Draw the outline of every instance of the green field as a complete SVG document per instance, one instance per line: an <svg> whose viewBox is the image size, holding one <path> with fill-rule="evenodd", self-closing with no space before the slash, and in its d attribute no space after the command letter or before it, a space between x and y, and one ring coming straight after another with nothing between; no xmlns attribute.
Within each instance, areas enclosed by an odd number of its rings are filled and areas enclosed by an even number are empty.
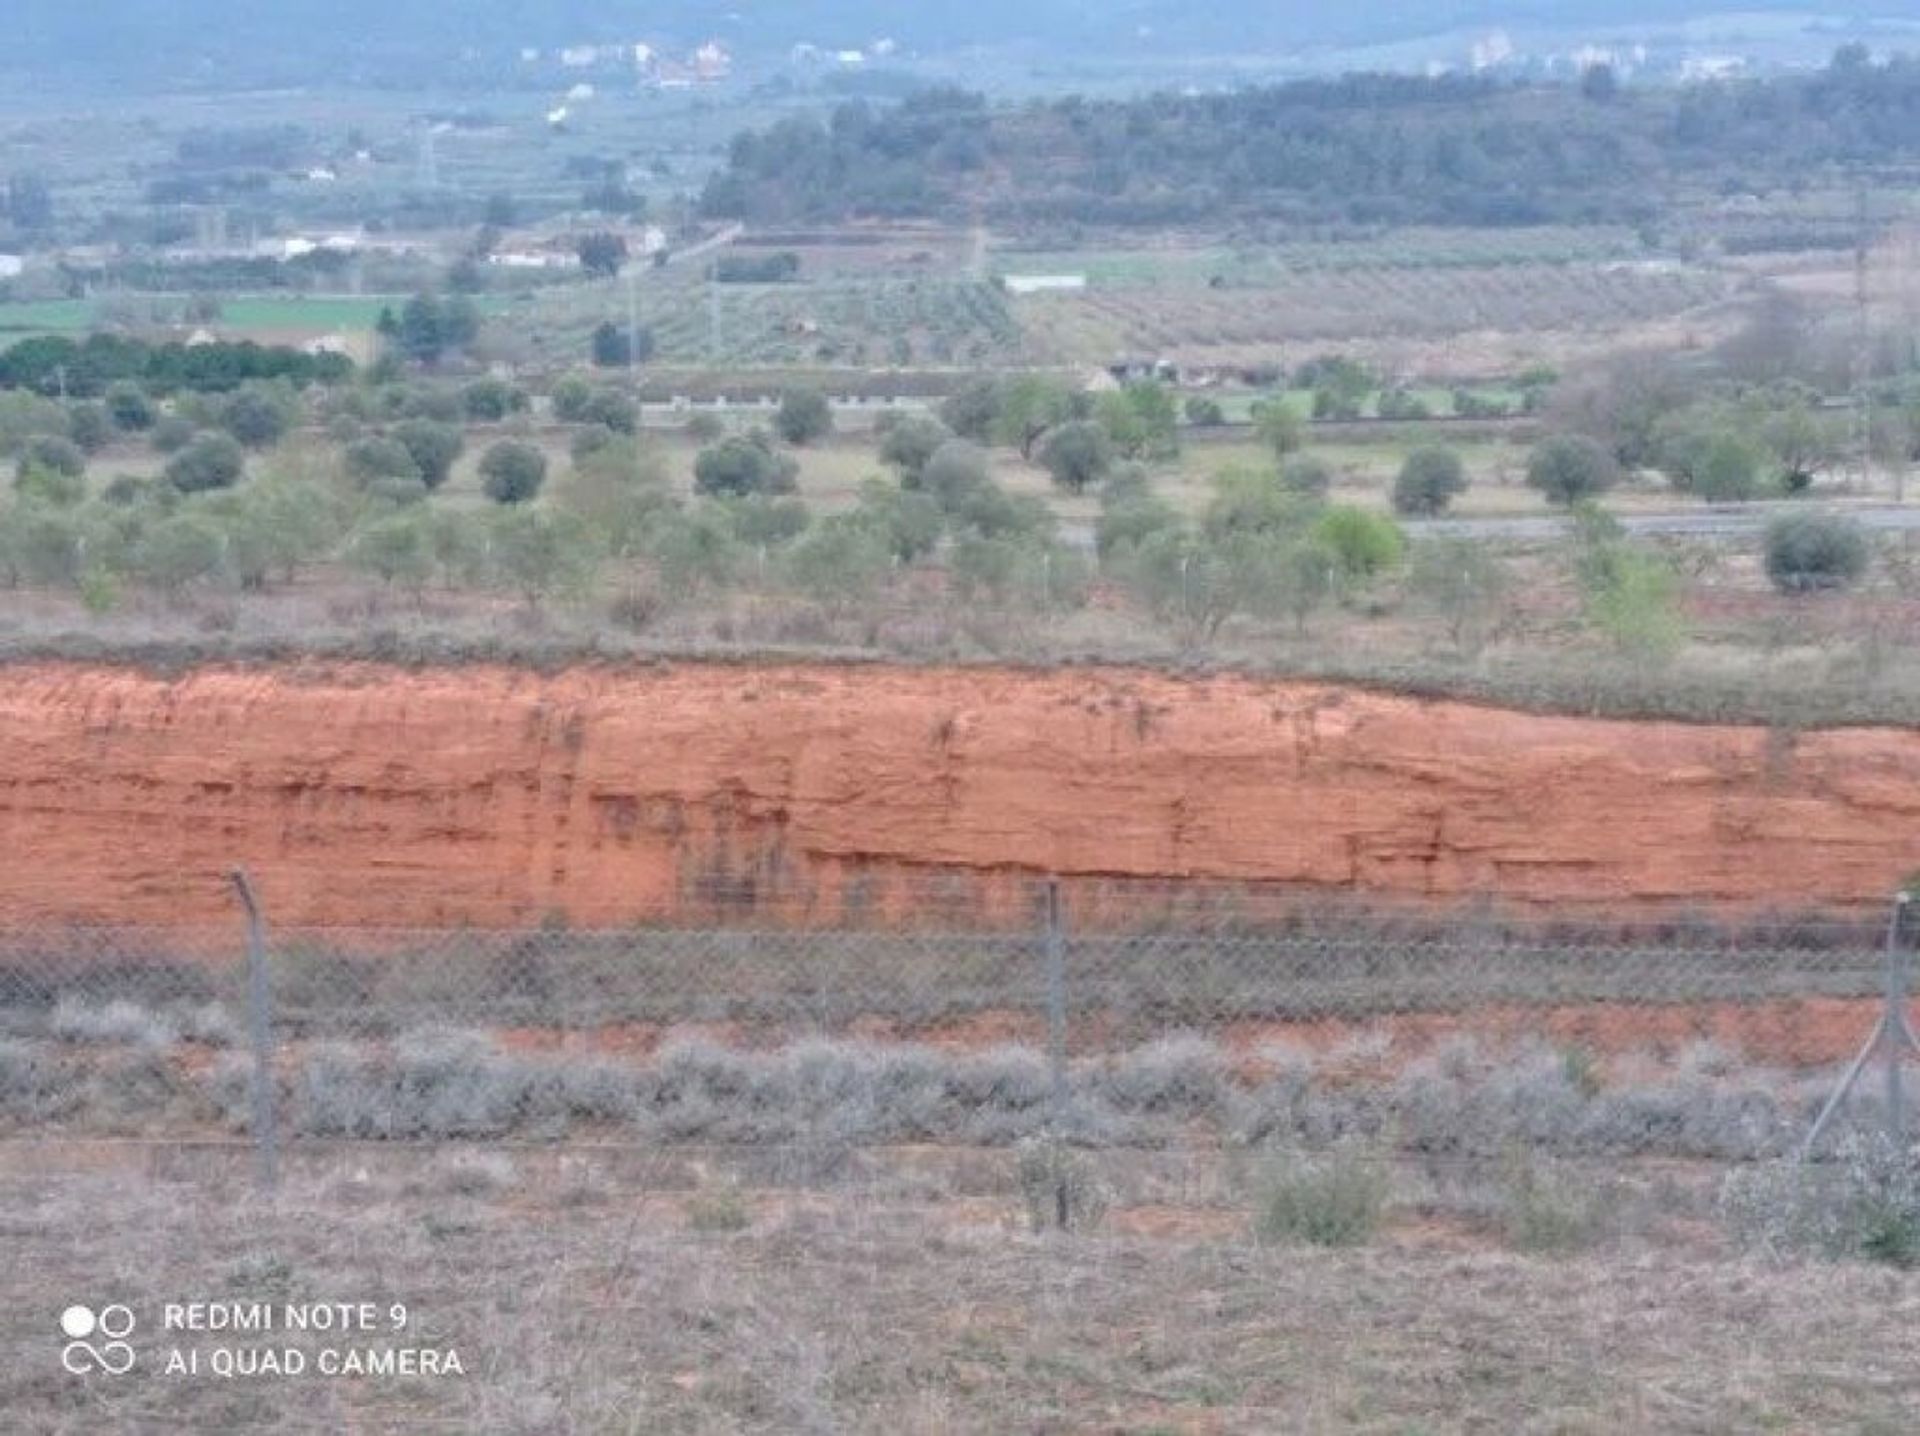
<svg viewBox="0 0 1920 1436"><path fill-rule="evenodd" d="M384 307L397 309L407 301L406 295L343 296L261 295L222 299L220 317L207 327L217 333L239 337L290 332L360 334L372 332ZM81 336L101 326L106 316L100 301L88 299L0 303L0 343L41 335ZM136 303L151 307L155 324L179 323L175 312L187 295L141 295ZM491 316L506 312L509 302L504 296L480 296L476 300L484 314Z"/></svg>

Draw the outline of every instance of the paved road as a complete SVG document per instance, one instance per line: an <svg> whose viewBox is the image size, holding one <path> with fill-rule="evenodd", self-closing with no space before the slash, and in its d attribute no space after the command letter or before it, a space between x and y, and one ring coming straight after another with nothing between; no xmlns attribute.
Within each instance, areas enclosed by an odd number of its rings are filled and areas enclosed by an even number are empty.
<svg viewBox="0 0 1920 1436"><path fill-rule="evenodd" d="M1680 537L1730 541L1757 537L1779 513L1819 509L1844 512L1872 531L1889 533L1920 532L1920 506L1830 506L1802 502L1758 504L1667 513L1614 515L1630 535ZM1570 520L1553 516L1493 516L1401 521L1406 533L1412 538L1447 537L1498 538L1517 540L1551 540L1566 531ZM1069 520L1062 523L1061 538L1067 544L1091 553L1096 548L1092 521Z"/></svg>
<svg viewBox="0 0 1920 1436"><path fill-rule="evenodd" d="M1804 503L1769 503L1654 514L1615 514L1620 524L1631 534L1732 540L1758 535L1778 514L1828 507ZM1550 516L1509 516L1405 521L1404 526L1411 536L1501 537L1519 539L1551 539L1566 530L1568 520ZM1833 506L1873 530L1883 532L1920 531L1920 507L1872 506Z"/></svg>

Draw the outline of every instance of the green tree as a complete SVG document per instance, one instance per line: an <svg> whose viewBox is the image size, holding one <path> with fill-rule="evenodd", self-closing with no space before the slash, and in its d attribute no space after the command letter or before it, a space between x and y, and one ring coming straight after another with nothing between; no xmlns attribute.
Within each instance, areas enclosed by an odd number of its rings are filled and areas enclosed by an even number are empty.
<svg viewBox="0 0 1920 1436"><path fill-rule="evenodd" d="M617 434L636 435L640 426L640 410L635 401L626 395L610 389L603 389L594 393L588 401L582 415L585 422L598 425Z"/></svg>
<svg viewBox="0 0 1920 1436"><path fill-rule="evenodd" d="M528 503L537 496L546 479L547 463L545 455L532 445L516 441L502 441L491 446L482 456L479 467L483 490L489 499L501 505L518 505Z"/></svg>
<svg viewBox="0 0 1920 1436"><path fill-rule="evenodd" d="M991 444L999 422L1002 399L1001 385L992 378L979 378L971 381L942 402L939 417L953 434L977 444Z"/></svg>
<svg viewBox="0 0 1920 1436"><path fill-rule="evenodd" d="M1280 461L1304 447L1307 426L1283 394L1258 404L1253 411L1255 431L1259 441Z"/></svg>
<svg viewBox="0 0 1920 1436"><path fill-rule="evenodd" d="M933 497L944 511L954 512L968 496L991 485L991 465L987 452L966 439L953 439L941 445L930 457L920 473L917 488Z"/></svg>
<svg viewBox="0 0 1920 1436"><path fill-rule="evenodd" d="M1011 537L1050 538L1056 527L1056 519L1050 507L1038 495L1011 495L1000 485L990 480L977 486L962 491L947 509L951 530L958 536L969 534L990 538Z"/></svg>
<svg viewBox="0 0 1920 1436"><path fill-rule="evenodd" d="M1508 589L1507 572L1485 544L1462 538L1443 538L1415 544L1409 577L1410 593L1439 615L1453 644L1464 651L1477 652L1489 640Z"/></svg>
<svg viewBox="0 0 1920 1436"><path fill-rule="evenodd" d="M1014 606L1023 612L1063 612L1085 606L1092 576L1084 555L1032 532L988 535L975 532L965 535L954 544L949 573L957 593L964 601L979 598Z"/></svg>
<svg viewBox="0 0 1920 1436"><path fill-rule="evenodd" d="M1819 472L1836 462L1839 444L1833 425L1816 412L1806 399L1788 399L1762 420L1760 439L1780 464L1782 490L1789 494L1800 494L1810 489Z"/></svg>
<svg viewBox="0 0 1920 1436"><path fill-rule="evenodd" d="M695 489L700 494L716 497L791 493L797 489L797 466L790 457L776 453L763 434L729 437L699 452L695 461Z"/></svg>
<svg viewBox="0 0 1920 1436"><path fill-rule="evenodd" d="M885 535L858 513L832 515L815 524L792 545L785 562L786 577L803 593L821 603L838 606L869 596L889 572L893 561Z"/></svg>
<svg viewBox="0 0 1920 1436"><path fill-rule="evenodd" d="M1404 515L1429 517L1445 513L1455 498L1468 487L1465 469L1457 454L1448 449L1429 447L1415 450L1409 454L1395 482L1392 496L1394 511Z"/></svg>
<svg viewBox="0 0 1920 1436"><path fill-rule="evenodd" d="M1110 502L1103 501L1101 513L1096 526L1096 549L1103 563L1119 555L1130 553L1151 537L1183 525L1178 511L1164 499L1150 492L1140 493L1123 493Z"/></svg>
<svg viewBox="0 0 1920 1436"><path fill-rule="evenodd" d="M739 498L712 501L724 509L735 536L743 545L763 554L786 545L809 529L812 517L805 504L797 498L779 498L757 494Z"/></svg>
<svg viewBox="0 0 1920 1436"><path fill-rule="evenodd" d="M677 506L668 487L664 465L656 451L629 441L622 441L578 463L555 486L554 501L561 508L579 517L599 538L606 551L616 559L642 554L651 533Z"/></svg>
<svg viewBox="0 0 1920 1436"><path fill-rule="evenodd" d="M590 422L590 412L596 388L589 380L579 374L568 374L555 383L551 396L553 415L559 422L576 423Z"/></svg>
<svg viewBox="0 0 1920 1436"><path fill-rule="evenodd" d="M298 399L290 390L249 383L233 393L222 406L219 415L220 425L241 444L251 449L265 449L279 443L293 425L298 415Z"/></svg>
<svg viewBox="0 0 1920 1436"><path fill-rule="evenodd" d="M182 415L163 415L156 420L150 434L150 442L155 452L164 455L173 455L185 449L198 434L197 427Z"/></svg>
<svg viewBox="0 0 1920 1436"><path fill-rule="evenodd" d="M353 533L345 552L349 563L390 586L399 587L417 595L429 584L436 566L427 521L419 511L400 511L374 517Z"/></svg>
<svg viewBox="0 0 1920 1436"><path fill-rule="evenodd" d="M81 503L86 497L87 486L84 478L24 458L17 468L14 483L15 493L21 500L53 508L71 508Z"/></svg>
<svg viewBox="0 0 1920 1436"><path fill-rule="evenodd" d="M668 593L691 598L722 588L733 581L741 561L741 550L726 514L714 505L699 505L689 511L674 513L653 532L648 545L648 555L656 569L663 587Z"/></svg>
<svg viewBox="0 0 1920 1436"><path fill-rule="evenodd" d="M895 560L907 564L930 553L937 547L945 527L945 516L937 501L929 494L907 490L881 479L869 479L860 486L857 514L879 534Z"/></svg>
<svg viewBox="0 0 1920 1436"><path fill-rule="evenodd" d="M76 480L83 478L87 470L87 457L80 447L67 439L49 435L39 435L30 439L16 462L16 479L23 479L31 470L41 470L50 474Z"/></svg>
<svg viewBox="0 0 1920 1436"><path fill-rule="evenodd" d="M824 437L833 430L833 414L826 397L817 391L805 389L789 389L783 395L774 420L776 430L785 441L796 446L804 445Z"/></svg>
<svg viewBox="0 0 1920 1436"><path fill-rule="evenodd" d="M78 509L54 507L28 500L0 508L0 563L9 586L25 585L48 588L77 585L85 568L89 535L84 516Z"/></svg>
<svg viewBox="0 0 1920 1436"><path fill-rule="evenodd" d="M340 504L320 485L271 474L234 492L224 523L230 568L244 589L264 589L272 580L291 583L303 566L325 559L335 545L343 520Z"/></svg>
<svg viewBox="0 0 1920 1436"><path fill-rule="evenodd" d="M1120 390L1101 395L1095 403L1095 417L1118 451L1129 458L1169 458L1179 452L1179 413L1172 390L1163 384L1149 381L1129 384Z"/></svg>
<svg viewBox="0 0 1920 1436"><path fill-rule="evenodd" d="M1679 613L1679 582L1671 566L1658 556L1624 545L1613 555L1604 580L1587 593L1587 611L1590 621L1623 651L1647 659L1666 658L1678 648L1684 636Z"/></svg>
<svg viewBox="0 0 1920 1436"><path fill-rule="evenodd" d="M384 479L399 478L421 480L420 469L410 449L397 438L385 435L370 435L348 445L342 453L342 460L347 473L363 487Z"/></svg>
<svg viewBox="0 0 1920 1436"><path fill-rule="evenodd" d="M1282 488L1291 493L1313 501L1323 501L1330 494L1334 481L1334 473L1330 465L1322 459L1308 454L1294 454L1281 461L1279 476Z"/></svg>
<svg viewBox="0 0 1920 1436"><path fill-rule="evenodd" d="M557 510L511 507L494 514L489 525L492 559L501 577L532 606L559 592L583 592L591 585L598 569L599 551L587 526L572 514Z"/></svg>
<svg viewBox="0 0 1920 1436"><path fill-rule="evenodd" d="M135 576L163 592L174 596L193 584L212 580L223 572L226 545L223 533L202 514L180 513L158 520L147 529L135 545L131 556Z"/></svg>
<svg viewBox="0 0 1920 1436"><path fill-rule="evenodd" d="M202 434L194 439L167 464L165 474L168 481L183 494L233 487L244 474L245 455L238 442L226 434Z"/></svg>
<svg viewBox="0 0 1920 1436"><path fill-rule="evenodd" d="M1303 531L1320 507L1282 481L1280 474L1265 468L1233 466L1214 475L1213 494L1204 515L1205 532L1214 539L1237 533L1297 533Z"/></svg>
<svg viewBox="0 0 1920 1436"><path fill-rule="evenodd" d="M115 426L127 433L144 432L153 425L156 416L151 400L137 382L123 379L109 386L105 398L106 408Z"/></svg>
<svg viewBox="0 0 1920 1436"><path fill-rule="evenodd" d="M623 237L609 232L595 232L583 236L577 241L576 252L585 274L598 278L614 278L624 268L629 256L628 245Z"/></svg>
<svg viewBox="0 0 1920 1436"><path fill-rule="evenodd" d="M1022 373L1000 382L992 429L993 441L1018 448L1023 458L1032 460L1037 443L1050 429L1081 416L1078 411L1084 396L1060 380L1042 374ZM958 434L967 432L949 418L948 422Z"/></svg>
<svg viewBox="0 0 1920 1436"><path fill-rule="evenodd" d="M1726 433L1715 437L1705 451L1696 479L1697 492L1711 503L1749 501L1761 492L1761 470L1764 459L1761 450L1738 434Z"/></svg>
<svg viewBox="0 0 1920 1436"><path fill-rule="evenodd" d="M1038 459L1055 484L1071 493L1081 493L1104 478L1114 464L1114 450L1108 431L1102 424L1090 421L1073 421L1062 424L1048 432L1039 447Z"/></svg>
<svg viewBox="0 0 1920 1436"><path fill-rule="evenodd" d="M1541 493L1550 503L1564 507L1596 497L1610 489L1619 480L1620 472L1612 454L1597 441L1582 435L1560 435L1545 440L1534 449L1529 460L1526 482Z"/></svg>
<svg viewBox="0 0 1920 1436"><path fill-rule="evenodd" d="M651 332L646 330L631 331L608 320L595 327L590 340L590 359L596 368L625 368L651 357L653 338Z"/></svg>
<svg viewBox="0 0 1920 1436"><path fill-rule="evenodd" d="M1574 505L1574 570L1587 620L1625 653L1650 661L1662 661L1676 651L1685 637L1680 613L1678 579L1669 563L1630 544L1621 525L1588 499Z"/></svg>
<svg viewBox="0 0 1920 1436"><path fill-rule="evenodd" d="M1209 640L1235 616L1290 618L1299 629L1333 592L1340 559L1310 534L1295 530L1224 530L1207 534L1182 527L1157 530L1116 557L1115 575L1128 591L1162 621L1172 623L1196 639Z"/></svg>
<svg viewBox="0 0 1920 1436"><path fill-rule="evenodd" d="M1781 593L1796 594L1850 588L1868 569L1871 553L1866 533L1859 521L1837 514L1793 513L1780 516L1768 525L1764 539L1765 567L1770 580Z"/></svg>
<svg viewBox="0 0 1920 1436"><path fill-rule="evenodd" d="M464 449L464 436L459 426L426 419L410 419L396 426L391 437L406 451L420 480L430 490L437 489L445 483Z"/></svg>
<svg viewBox="0 0 1920 1436"><path fill-rule="evenodd" d="M1354 506L1341 505L1327 508L1315 522L1312 532L1314 540L1334 557L1339 576L1350 582L1364 582L1398 565L1404 551L1404 536L1391 519Z"/></svg>
<svg viewBox="0 0 1920 1436"><path fill-rule="evenodd" d="M461 392L461 401L467 418L481 422L498 422L527 408L527 397L524 391L501 379L489 377L476 380L466 386Z"/></svg>
<svg viewBox="0 0 1920 1436"><path fill-rule="evenodd" d="M423 364L437 363L447 352L463 350L473 343L479 332L479 311L469 296L457 294L446 298L424 290L409 299L399 314L393 338L403 356Z"/></svg>
<svg viewBox="0 0 1920 1436"><path fill-rule="evenodd" d="M68 407L68 438L85 453L92 454L103 448L113 438L114 426L105 405L94 402L79 402Z"/></svg>
<svg viewBox="0 0 1920 1436"><path fill-rule="evenodd" d="M889 411L876 425L881 460L899 471L904 484L913 488L932 455L954 436L946 426L933 417Z"/></svg>

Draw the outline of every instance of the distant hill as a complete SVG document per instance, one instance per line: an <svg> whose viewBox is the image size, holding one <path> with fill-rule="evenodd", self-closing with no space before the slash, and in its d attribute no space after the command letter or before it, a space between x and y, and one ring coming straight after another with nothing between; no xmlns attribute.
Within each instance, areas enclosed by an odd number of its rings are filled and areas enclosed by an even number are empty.
<svg viewBox="0 0 1920 1436"><path fill-rule="evenodd" d="M1162 95L1123 101L1066 100L994 109L979 96L935 91L885 110L852 103L823 121L800 116L740 137L704 195L709 214L766 223L886 216L986 214L997 221L1172 226L1245 218L1306 223L1518 225L1648 221L1681 192L1722 196L1818 182L1858 169L1920 166L1920 59L1874 64L1858 51L1819 73L1711 85L1621 90L1610 84L1518 85L1468 77L1357 76L1212 95Z"/></svg>
<svg viewBox="0 0 1920 1436"><path fill-rule="evenodd" d="M797 42L854 47L888 36L910 50L1021 46L1091 57L1119 50L1233 53L1386 43L1475 26L1583 27L1676 22L1724 12L1807 13L1809 0L1740 0L1717 4L1686 0L1565 0L1561 3L1522 3L1518 0L1367 0L1346 6L1296 0L980 0L964 5L929 5L920 0L651 0L645 5L592 0L115 0L11 0L1 70L40 70L72 78L129 76L156 83L309 83L382 73L412 62L437 67L508 59L522 47L654 38L691 42L717 35L743 54L783 52ZM1834 17L1912 17L1901 0L1854 0Z"/></svg>

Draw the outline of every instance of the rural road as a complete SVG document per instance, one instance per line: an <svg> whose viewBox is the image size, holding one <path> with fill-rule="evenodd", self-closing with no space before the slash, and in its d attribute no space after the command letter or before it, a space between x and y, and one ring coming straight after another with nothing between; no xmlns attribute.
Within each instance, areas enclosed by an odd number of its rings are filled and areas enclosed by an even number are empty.
<svg viewBox="0 0 1920 1436"><path fill-rule="evenodd" d="M683 250L670 251L665 262L668 266L680 266L703 258L715 251L735 242L744 233L744 224L730 223L712 236Z"/></svg>
<svg viewBox="0 0 1920 1436"><path fill-rule="evenodd" d="M1731 541L1758 536L1772 519L1781 513L1835 507L1801 502L1759 504L1666 513L1615 514L1627 533L1647 537L1680 537ZM1515 515L1402 520L1402 527L1411 538L1497 538L1517 540L1551 540L1566 531L1571 521L1557 516ZM1838 507L1871 531L1886 533L1920 533L1920 506L1879 505ZM1061 539L1070 546L1089 552L1095 551L1095 526L1090 520L1068 520L1061 523Z"/></svg>

